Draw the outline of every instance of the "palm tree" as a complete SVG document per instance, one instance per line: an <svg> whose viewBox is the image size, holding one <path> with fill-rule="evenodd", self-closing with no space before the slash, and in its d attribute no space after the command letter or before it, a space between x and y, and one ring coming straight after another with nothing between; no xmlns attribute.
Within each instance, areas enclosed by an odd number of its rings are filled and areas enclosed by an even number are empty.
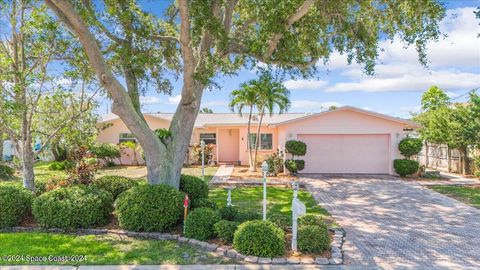
<svg viewBox="0 0 480 270"><path fill-rule="evenodd" d="M259 123L257 128L254 158L253 171L256 171L257 163L257 159L258 149L261 140L260 135L261 127L264 116L267 111L271 117L274 113L274 109L278 108L278 114L281 114L287 111L290 107L291 103L289 99L290 91L280 82L274 80L269 74L266 74L261 76L259 80L255 82L255 89L258 96L256 106L258 108L259 116Z"/></svg>
<svg viewBox="0 0 480 270"><path fill-rule="evenodd" d="M247 107L249 111L249 117L247 131L247 140L249 152L249 161L250 171L256 171L257 163L258 149L260 142L260 134L262 122L266 112L268 112L271 117L278 106L278 113L280 114L285 112L290 108L289 90L284 87L282 83L276 81L268 74L264 74L257 80L252 80L242 84L240 90L234 90L231 94L230 110L239 112L242 116L243 109ZM251 126L253 110L256 106L259 116L259 120L253 149L252 150L251 133Z"/></svg>
<svg viewBox="0 0 480 270"><path fill-rule="evenodd" d="M230 102L229 106L232 111L233 112L237 111L241 117L244 109L247 108L249 113L248 119L247 132L247 141L249 152L249 163L250 169L254 168L253 164L253 160L252 153L250 149L251 142L250 141L251 119L252 121L253 110L257 102L258 96L254 89L251 85L252 81L241 84L241 89L235 90L230 94L231 98L231 102Z"/></svg>

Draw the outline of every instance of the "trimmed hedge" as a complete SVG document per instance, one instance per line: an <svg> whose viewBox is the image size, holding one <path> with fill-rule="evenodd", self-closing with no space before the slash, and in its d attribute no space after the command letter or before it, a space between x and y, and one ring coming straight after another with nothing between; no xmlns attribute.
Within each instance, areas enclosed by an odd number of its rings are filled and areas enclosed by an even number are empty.
<svg viewBox="0 0 480 270"><path fill-rule="evenodd" d="M328 229L328 226L325 220L320 216L312 214L308 214L301 216L298 220L299 227L300 226L307 226L312 225L319 226L323 228Z"/></svg>
<svg viewBox="0 0 480 270"><path fill-rule="evenodd" d="M73 162L66 160L62 161L54 161L49 165L48 169L51 170L55 171L60 170L64 170L72 168L74 166Z"/></svg>
<svg viewBox="0 0 480 270"><path fill-rule="evenodd" d="M238 209L232 206L229 206L221 208L220 207L219 212L222 220L235 221L238 211Z"/></svg>
<svg viewBox="0 0 480 270"><path fill-rule="evenodd" d="M329 234L327 228L315 225L307 225L305 226L301 226L298 231L298 248L300 251L316 253L320 253L328 249L330 245L330 239Z"/></svg>
<svg viewBox="0 0 480 270"><path fill-rule="evenodd" d="M12 168L6 165L0 164L0 180L3 179L7 179L11 178L14 174L15 170Z"/></svg>
<svg viewBox="0 0 480 270"><path fill-rule="evenodd" d="M295 140L290 140L285 143L285 147L288 152L289 153L296 156L302 156L306 154L307 148L306 144L304 142Z"/></svg>
<svg viewBox="0 0 480 270"><path fill-rule="evenodd" d="M260 257L279 257L285 255L285 236L284 232L270 221L247 221L239 226L234 235L233 245L236 250L245 255L257 256Z"/></svg>
<svg viewBox="0 0 480 270"><path fill-rule="evenodd" d="M247 210L241 210L234 206L230 206L228 207L224 207L219 209L219 212L221 219L242 223L246 221L263 219L260 213L255 212Z"/></svg>
<svg viewBox="0 0 480 270"><path fill-rule="evenodd" d="M104 176L97 179L93 181L92 185L95 187L103 189L111 193L114 199L116 199L119 195L127 190L136 186L138 186L138 181L127 177L110 175L111 176Z"/></svg>
<svg viewBox="0 0 480 270"><path fill-rule="evenodd" d="M25 216L28 215L31 209L32 197L32 193L22 187L18 186L8 185L0 185L0 229L16 226L20 223Z"/></svg>
<svg viewBox="0 0 480 270"><path fill-rule="evenodd" d="M394 162L394 168L397 174L398 174L403 177L404 177L408 175L416 173L419 169L419 164L417 161L405 159L395 159Z"/></svg>
<svg viewBox="0 0 480 270"><path fill-rule="evenodd" d="M415 138L410 138L409 137L402 139L399 143L398 148L401 154L407 158L407 159L411 157L412 156L416 155L421 151L423 143L421 139Z"/></svg>
<svg viewBox="0 0 480 270"><path fill-rule="evenodd" d="M190 202L190 206L193 208L199 207L201 200L208 199L208 195L209 189L207 184L200 178L195 176L187 175L181 175L180 182L180 190L189 195Z"/></svg>
<svg viewBox="0 0 480 270"><path fill-rule="evenodd" d="M91 187L81 186L74 186L66 188L62 187L44 193L34 200L32 210L34 217L41 226L47 228L58 228L67 229L86 228L99 225L104 225L108 223L112 208L113 199L110 193L104 190Z"/></svg>
<svg viewBox="0 0 480 270"><path fill-rule="evenodd" d="M277 214L273 215L272 215L267 219L270 221L280 228L284 231L288 231L291 229L292 223L292 219L289 217L283 215Z"/></svg>
<svg viewBox="0 0 480 270"><path fill-rule="evenodd" d="M115 208L120 227L127 230L138 231L156 231L161 232L175 225L181 216L183 208L183 194L177 190L167 185L141 185L130 189L119 195L115 203Z"/></svg>
<svg viewBox="0 0 480 270"><path fill-rule="evenodd" d="M197 208L190 213L187 218L185 222L185 236L189 238L193 238L199 240L207 240L215 237L214 226L220 219L219 215L213 210L209 208Z"/></svg>
<svg viewBox="0 0 480 270"><path fill-rule="evenodd" d="M305 161L303 160L297 160L287 159L289 160L285 160L285 166L290 172L294 174L304 169L305 165Z"/></svg>
<svg viewBox="0 0 480 270"><path fill-rule="evenodd" d="M233 242L234 234L238 227L240 223L232 221L225 220L221 220L214 225L214 229L215 233L220 240L225 243L231 243Z"/></svg>

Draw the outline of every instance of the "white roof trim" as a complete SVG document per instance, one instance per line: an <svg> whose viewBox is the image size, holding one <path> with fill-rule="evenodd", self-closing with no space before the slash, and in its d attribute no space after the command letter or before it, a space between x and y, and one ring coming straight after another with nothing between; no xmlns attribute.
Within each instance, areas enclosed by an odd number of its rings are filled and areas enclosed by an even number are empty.
<svg viewBox="0 0 480 270"><path fill-rule="evenodd" d="M324 115L331 113L340 111L349 110L361 113L391 121L411 126L415 128L419 128L422 126L421 125L412 121L402 119L387 115L371 111L366 110L351 106L343 106L336 109L321 112L308 115L294 119L289 120L281 122L274 124L271 125L273 126L282 125L307 119L313 117Z"/></svg>

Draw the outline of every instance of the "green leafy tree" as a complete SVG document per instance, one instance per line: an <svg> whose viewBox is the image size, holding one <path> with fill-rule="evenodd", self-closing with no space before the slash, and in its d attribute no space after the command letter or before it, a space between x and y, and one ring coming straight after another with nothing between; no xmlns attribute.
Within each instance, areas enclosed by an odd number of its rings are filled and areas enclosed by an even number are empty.
<svg viewBox="0 0 480 270"><path fill-rule="evenodd" d="M451 104L450 103L450 99L446 93L442 90L436 86L432 86L422 95L421 106L422 104L422 109L426 111L431 111L446 107Z"/></svg>
<svg viewBox="0 0 480 270"><path fill-rule="evenodd" d="M55 63L70 56L72 45L70 35L49 14L48 9L38 1L32 0L12 0L3 2L0 6L0 15L2 22L0 48L0 98L2 106L0 110L0 128L9 138L15 146L21 162L23 182L24 187L35 192L33 164L36 156L42 152L52 139L59 135L62 129L82 115L84 111L89 109L89 102L84 102L85 106L73 110L61 109L61 113L56 112L57 125L46 128L44 120L52 116L52 110L41 105L47 100L55 97L65 90L59 82L69 78L67 73L60 73L53 67ZM34 145L38 138L42 138L41 144ZM72 85L71 91L75 90Z"/></svg>
<svg viewBox="0 0 480 270"><path fill-rule="evenodd" d="M97 41L105 34L92 31L92 22L81 17L85 4L77 0L44 0L48 5L78 38L101 84L105 87L113 101L112 111L122 119L144 148L147 162L148 180L151 184L165 183L178 189L182 165L187 151L195 120L201 106L202 95L206 89L215 85L215 76L235 74L240 68L261 62L285 72L294 77L314 75L316 68L316 63L320 60L326 61L334 50L347 55L350 62L354 61L363 64L366 73L372 74L380 50L378 43L381 36L390 39L397 36L407 45L414 45L418 52L420 62L426 65L426 44L440 36L438 23L445 15L444 7L437 0L408 0L401 3L384 0L354 1L285 0L281 4L276 0L255 1L249 0L204 1L196 0L185 0L171 1L165 16L153 16L172 31L160 32L158 38L164 41L171 41L179 51L183 85L179 104L170 126L172 138L168 144L162 144L135 110L134 103L113 71L115 67L107 61L109 52L101 50ZM99 4L97 9L105 9L109 6ZM121 25L115 24L108 29L118 29ZM149 39L155 35L143 35Z"/></svg>

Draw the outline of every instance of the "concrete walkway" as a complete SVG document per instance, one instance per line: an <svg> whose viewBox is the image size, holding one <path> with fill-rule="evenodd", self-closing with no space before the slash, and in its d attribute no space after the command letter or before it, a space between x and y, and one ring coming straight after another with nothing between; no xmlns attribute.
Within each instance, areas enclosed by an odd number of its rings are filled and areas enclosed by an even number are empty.
<svg viewBox="0 0 480 270"><path fill-rule="evenodd" d="M221 165L213 177L210 182L210 184L220 184L224 182L227 183L233 171L234 167L233 165Z"/></svg>
<svg viewBox="0 0 480 270"><path fill-rule="evenodd" d="M361 266L388 268L453 269L480 268L480 210L472 207L411 182L402 181L397 178L386 176L339 177L311 176L302 180L309 183L308 187L319 203L330 212L341 227L346 230L346 241L344 245L346 265Z"/></svg>

